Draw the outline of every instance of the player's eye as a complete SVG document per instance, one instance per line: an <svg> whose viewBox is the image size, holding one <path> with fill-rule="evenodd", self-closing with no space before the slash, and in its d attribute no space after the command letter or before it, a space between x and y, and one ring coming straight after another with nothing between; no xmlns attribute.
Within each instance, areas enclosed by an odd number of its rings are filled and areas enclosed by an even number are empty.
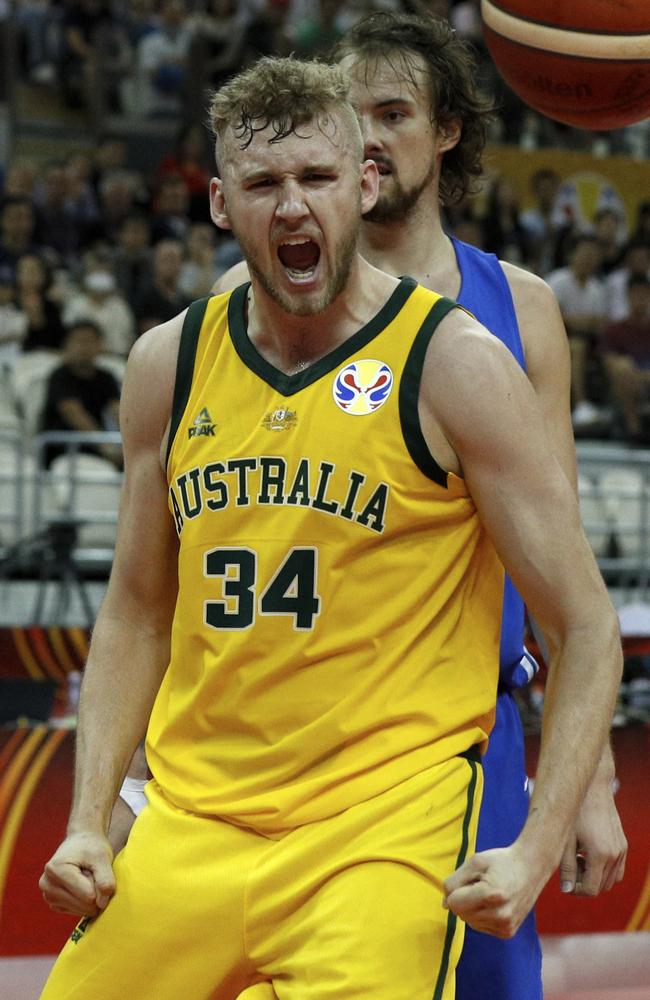
<svg viewBox="0 0 650 1000"><path fill-rule="evenodd" d="M391 110L384 115L384 119L392 123L398 122L406 117L403 111L395 110Z"/></svg>

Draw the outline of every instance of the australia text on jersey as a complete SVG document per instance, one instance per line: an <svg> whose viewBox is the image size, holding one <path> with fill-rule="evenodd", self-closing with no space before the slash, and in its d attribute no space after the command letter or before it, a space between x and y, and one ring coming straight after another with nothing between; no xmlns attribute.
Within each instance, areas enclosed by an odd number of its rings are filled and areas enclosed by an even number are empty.
<svg viewBox="0 0 650 1000"><path fill-rule="evenodd" d="M276 456L231 458L224 462L216 461L194 467L180 474L170 486L170 498L178 534L181 534L185 520L191 520L206 512L218 512L233 504L240 508L251 504L307 507L354 522L377 533L384 531L390 487L383 481L370 488L366 486L366 475L355 470L349 470L345 487L338 496L333 495L331 480L335 465L326 461L314 462L302 457L292 470L286 459Z"/></svg>

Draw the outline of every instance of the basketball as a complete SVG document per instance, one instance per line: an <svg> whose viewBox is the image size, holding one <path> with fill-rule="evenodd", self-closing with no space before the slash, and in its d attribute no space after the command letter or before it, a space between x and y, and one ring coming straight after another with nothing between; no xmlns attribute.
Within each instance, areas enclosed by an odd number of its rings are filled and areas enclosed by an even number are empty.
<svg viewBox="0 0 650 1000"><path fill-rule="evenodd" d="M481 0L484 39L497 69L510 88L532 108L557 121L584 129L608 130L636 123L650 116L650 0L485 0Z"/></svg>

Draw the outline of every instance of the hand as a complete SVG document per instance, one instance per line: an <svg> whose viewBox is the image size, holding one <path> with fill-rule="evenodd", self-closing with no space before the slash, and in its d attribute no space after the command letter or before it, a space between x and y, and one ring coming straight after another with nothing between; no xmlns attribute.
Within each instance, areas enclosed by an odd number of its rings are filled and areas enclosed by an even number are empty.
<svg viewBox="0 0 650 1000"><path fill-rule="evenodd" d="M512 937L534 905L547 879L528 864L520 847L515 843L509 847L493 849L476 854L470 858L444 882L445 897L443 905L476 930L502 938Z"/></svg>
<svg viewBox="0 0 650 1000"><path fill-rule="evenodd" d="M604 891L609 891L624 875L628 845L613 798L612 781L609 775L602 777L597 774L588 789L574 828L567 841L560 865L560 880L562 892L593 897Z"/></svg>
<svg viewBox="0 0 650 1000"><path fill-rule="evenodd" d="M115 891L115 881L112 869L113 852L107 838L101 834L93 832L80 832L67 837L46 865L39 884L45 900L53 911L81 916L95 916L104 909Z"/></svg>

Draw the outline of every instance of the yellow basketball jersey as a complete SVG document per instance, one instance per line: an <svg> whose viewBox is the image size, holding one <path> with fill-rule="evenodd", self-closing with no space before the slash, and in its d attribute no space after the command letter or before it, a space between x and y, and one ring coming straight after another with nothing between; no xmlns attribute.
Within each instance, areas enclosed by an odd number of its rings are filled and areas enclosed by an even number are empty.
<svg viewBox="0 0 650 1000"><path fill-rule="evenodd" d="M181 340L168 455L169 506L179 535L179 591L172 632L171 662L153 709L146 750L153 775L172 802L191 811L217 815L272 835L333 814L382 792L426 768L485 741L492 724L498 672L503 569L481 525L463 480L442 470L430 456L419 426L417 402L423 357L437 324L455 304L403 278L382 310L356 334L304 371L288 376L267 363L248 338L245 318L246 286L190 306Z"/></svg>

